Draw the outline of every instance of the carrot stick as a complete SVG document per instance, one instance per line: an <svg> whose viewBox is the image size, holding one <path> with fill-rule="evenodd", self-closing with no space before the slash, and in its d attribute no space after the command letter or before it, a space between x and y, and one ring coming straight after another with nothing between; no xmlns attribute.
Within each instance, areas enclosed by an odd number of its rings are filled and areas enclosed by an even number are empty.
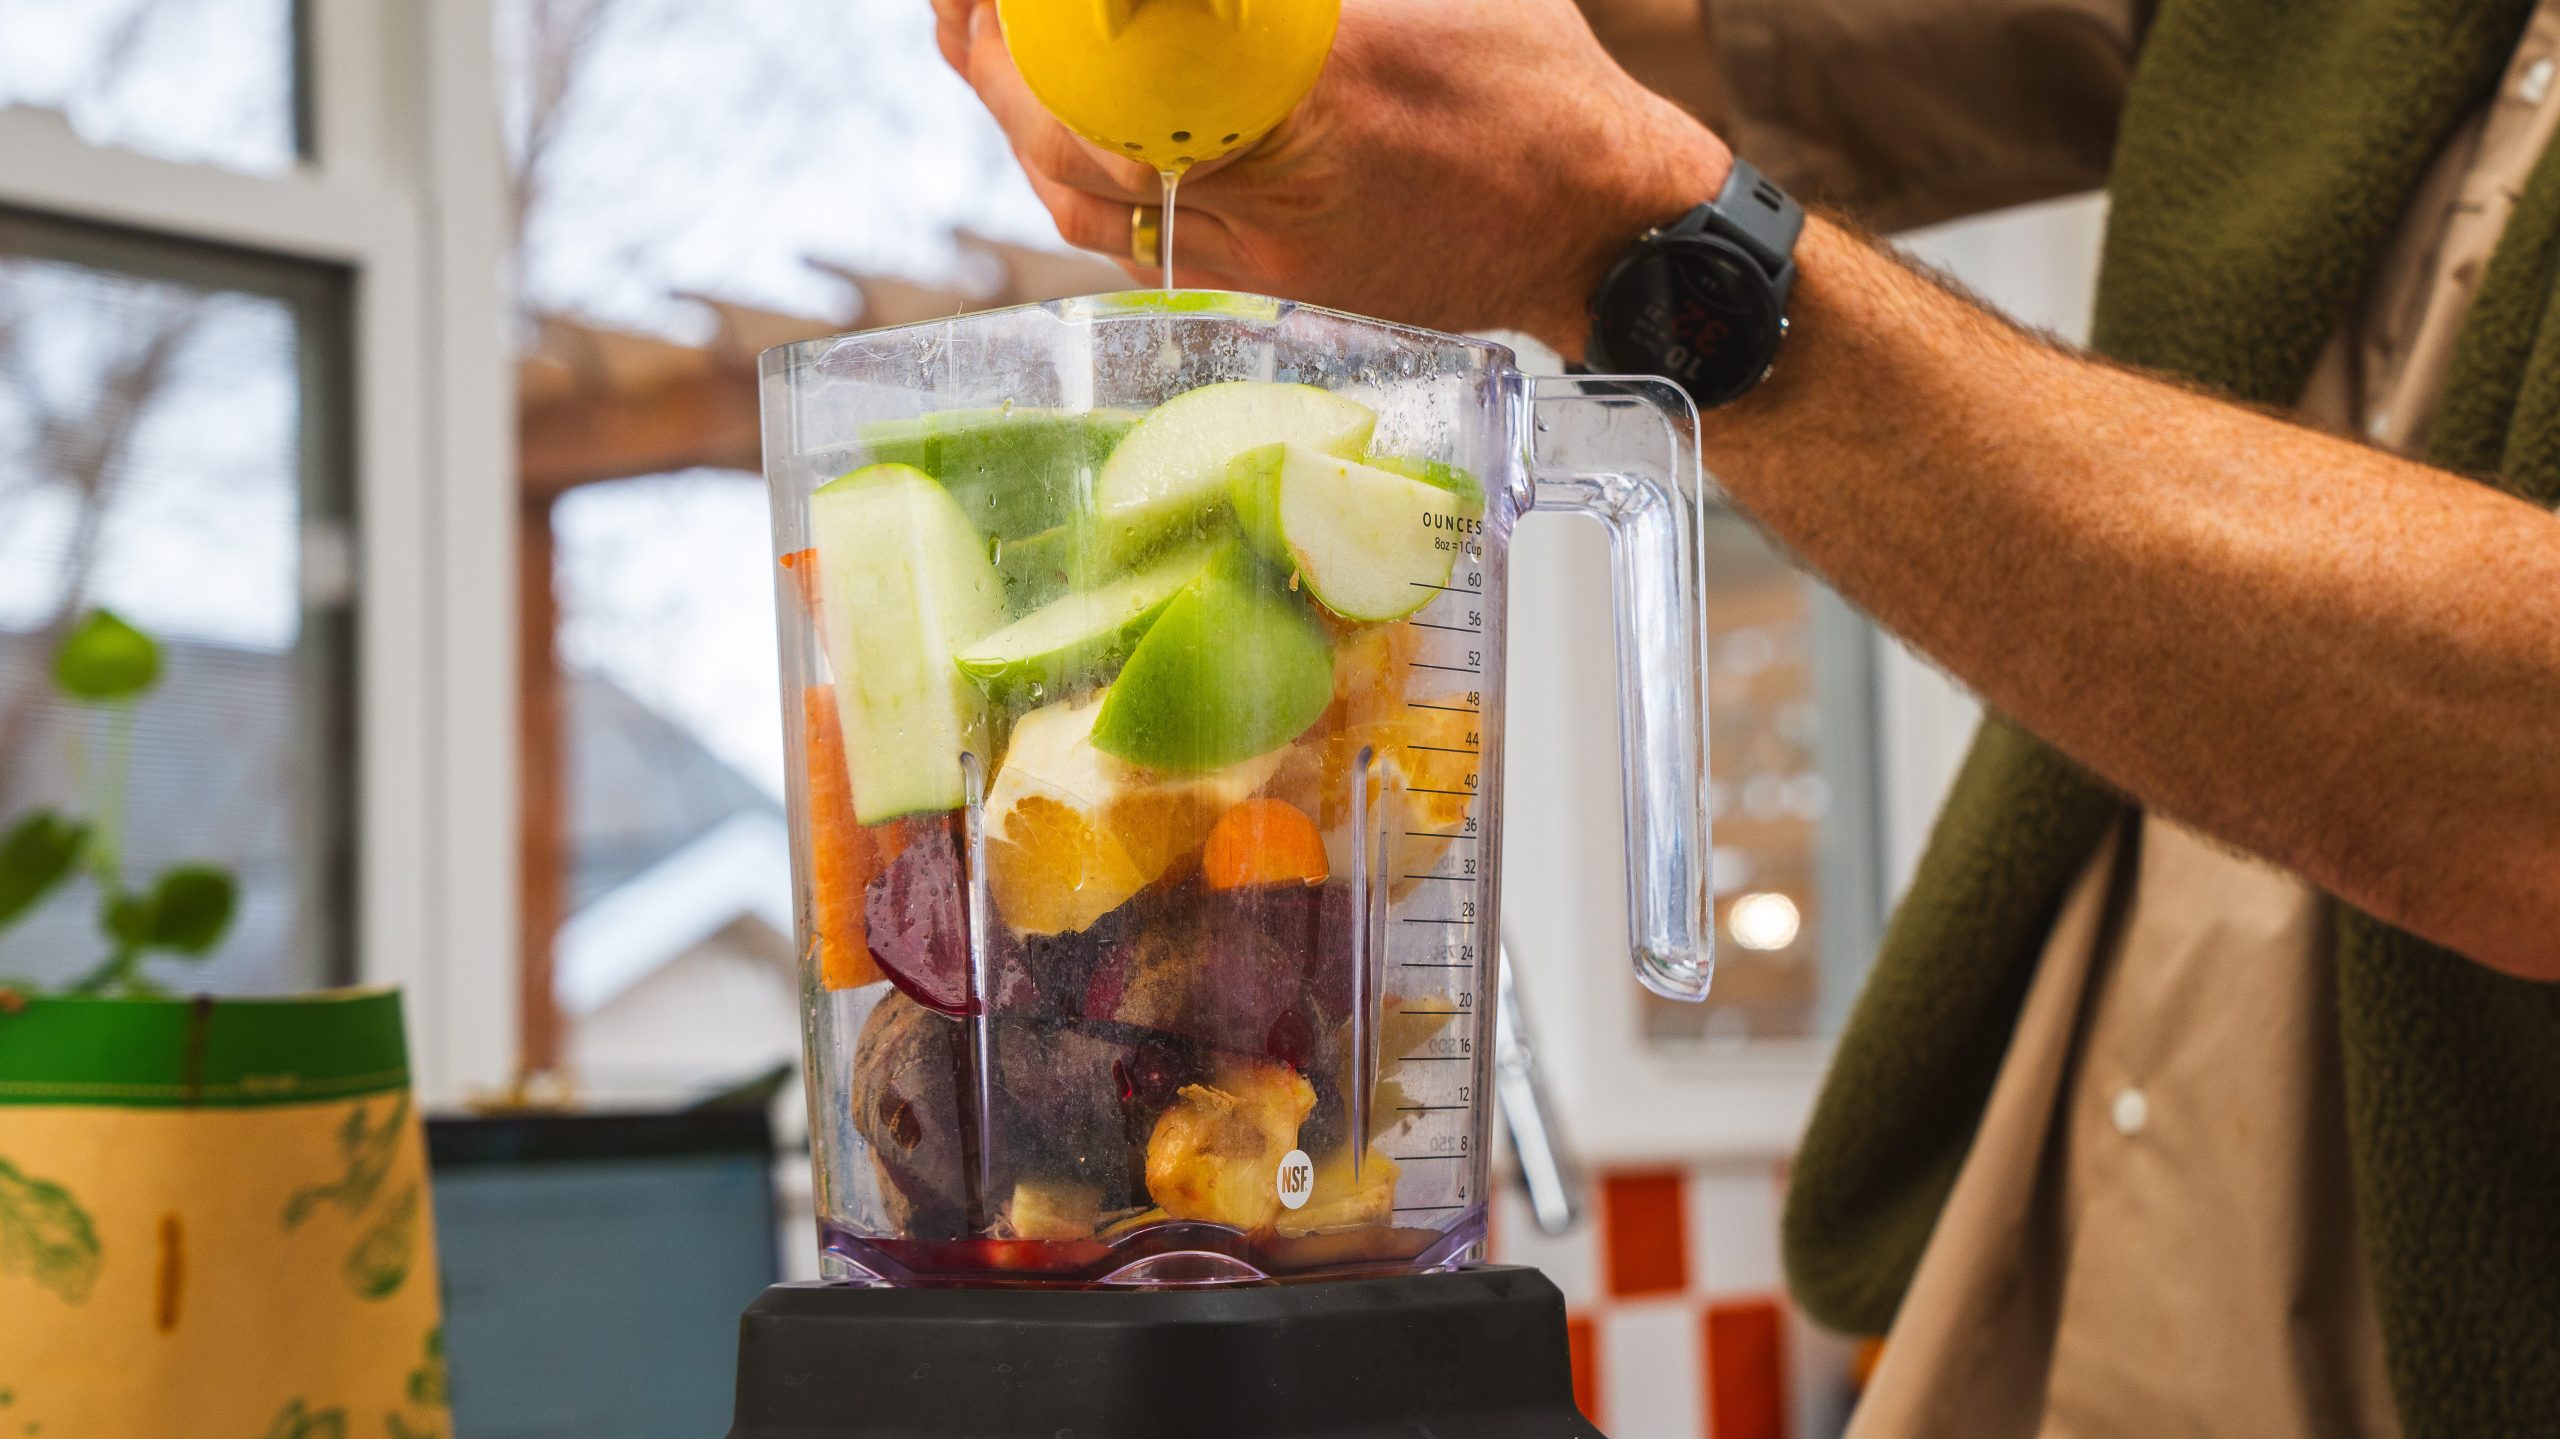
<svg viewBox="0 0 2560 1439"><path fill-rule="evenodd" d="M818 585L817 556L815 549L803 549L783 556L780 563L793 578L809 620L814 626L822 622Z"/></svg>
<svg viewBox="0 0 2560 1439"><path fill-rule="evenodd" d="M814 917L822 983L829 991L857 987L882 978L870 954L865 925L865 888L884 863L873 833L857 823L838 711L832 685L810 685L804 691L804 724Z"/></svg>
<svg viewBox="0 0 2560 1439"><path fill-rule="evenodd" d="M1320 885L1330 874L1322 837L1314 821L1293 805L1273 798L1248 799L1222 815L1211 829L1202 856L1203 877L1210 888L1219 890L1274 884Z"/></svg>

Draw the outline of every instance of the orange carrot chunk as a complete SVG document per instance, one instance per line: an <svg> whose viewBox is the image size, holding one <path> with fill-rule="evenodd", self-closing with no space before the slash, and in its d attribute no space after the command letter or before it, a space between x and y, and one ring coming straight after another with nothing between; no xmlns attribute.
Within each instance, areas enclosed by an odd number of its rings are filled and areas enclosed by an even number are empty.
<svg viewBox="0 0 2560 1439"><path fill-rule="evenodd" d="M822 983L828 991L858 987L882 978L868 948L865 924L865 890L882 863L874 835L857 822L836 701L831 685L810 685L804 691L804 745L806 754L814 919Z"/></svg>
<svg viewBox="0 0 2560 1439"><path fill-rule="evenodd" d="M1221 890L1275 884L1320 884L1328 877L1329 867L1321 835L1314 821L1297 807L1275 798L1248 799L1222 815L1209 833L1201 862L1208 887Z"/></svg>
<svg viewBox="0 0 2560 1439"><path fill-rule="evenodd" d="M803 549L783 556L779 563L791 575L808 618L813 625L822 623L817 567L817 555L815 549Z"/></svg>

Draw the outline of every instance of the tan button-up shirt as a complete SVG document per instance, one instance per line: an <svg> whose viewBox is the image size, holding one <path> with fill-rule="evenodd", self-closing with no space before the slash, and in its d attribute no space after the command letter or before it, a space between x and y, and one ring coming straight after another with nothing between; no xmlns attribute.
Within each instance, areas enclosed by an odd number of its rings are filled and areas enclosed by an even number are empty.
<svg viewBox="0 0 2560 1439"><path fill-rule="evenodd" d="M1981 1127L1850 1431L1854 1439L1996 1439L2118 1435L2313 1436L2398 1434L2352 1200L2327 903L2296 879L2155 817L2113 835L2076 885L2052 935ZM1674 95L1723 120L1738 149L1792 187L1897 227L2099 185L2148 8L2142 0L1705 0L1722 86ZM2321 360L2301 406L2308 419L2404 453L2423 451L2464 314L2526 178L2560 121L2560 0L2543 0L2491 101L2450 140L2413 199L2365 294ZM1665 25L1699 0L1587 0L1606 39ZM1657 43L1638 69L1674 79L1696 63Z"/></svg>

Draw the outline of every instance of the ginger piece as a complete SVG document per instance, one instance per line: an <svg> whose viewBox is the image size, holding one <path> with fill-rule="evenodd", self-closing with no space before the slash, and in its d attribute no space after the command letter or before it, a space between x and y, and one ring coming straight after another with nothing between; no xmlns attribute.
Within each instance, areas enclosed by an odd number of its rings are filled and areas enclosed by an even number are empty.
<svg viewBox="0 0 2560 1439"><path fill-rule="evenodd" d="M1101 1195L1098 1187L1073 1181L1025 1179L1017 1182L1004 1215L1009 1237L1028 1240L1077 1241L1093 1239L1100 1225Z"/></svg>
<svg viewBox="0 0 2560 1439"><path fill-rule="evenodd" d="M1212 1084L1186 1085L1157 1121L1147 1148L1146 1181L1149 1194L1172 1218L1216 1222L1249 1231L1270 1230L1283 1212L1277 1186L1279 1162L1296 1146L1298 1129L1315 1104L1314 1090L1307 1080L1284 1065L1245 1062L1222 1068Z"/></svg>
<svg viewBox="0 0 2560 1439"><path fill-rule="evenodd" d="M1357 1176L1353 1174L1352 1149L1347 1144L1316 1163L1309 1201L1298 1210L1282 1212L1276 1223L1279 1234L1294 1238L1391 1223L1400 1166L1372 1145L1363 1156Z"/></svg>

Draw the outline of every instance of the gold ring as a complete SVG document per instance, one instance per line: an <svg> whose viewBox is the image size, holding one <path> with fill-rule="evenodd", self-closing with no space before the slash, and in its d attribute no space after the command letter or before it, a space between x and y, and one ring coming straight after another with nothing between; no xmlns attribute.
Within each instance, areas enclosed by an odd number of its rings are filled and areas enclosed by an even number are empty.
<svg viewBox="0 0 2560 1439"><path fill-rule="evenodd" d="M1155 207L1138 205L1133 207L1130 246L1130 253L1134 262L1141 266L1153 266L1161 262L1161 212Z"/></svg>

